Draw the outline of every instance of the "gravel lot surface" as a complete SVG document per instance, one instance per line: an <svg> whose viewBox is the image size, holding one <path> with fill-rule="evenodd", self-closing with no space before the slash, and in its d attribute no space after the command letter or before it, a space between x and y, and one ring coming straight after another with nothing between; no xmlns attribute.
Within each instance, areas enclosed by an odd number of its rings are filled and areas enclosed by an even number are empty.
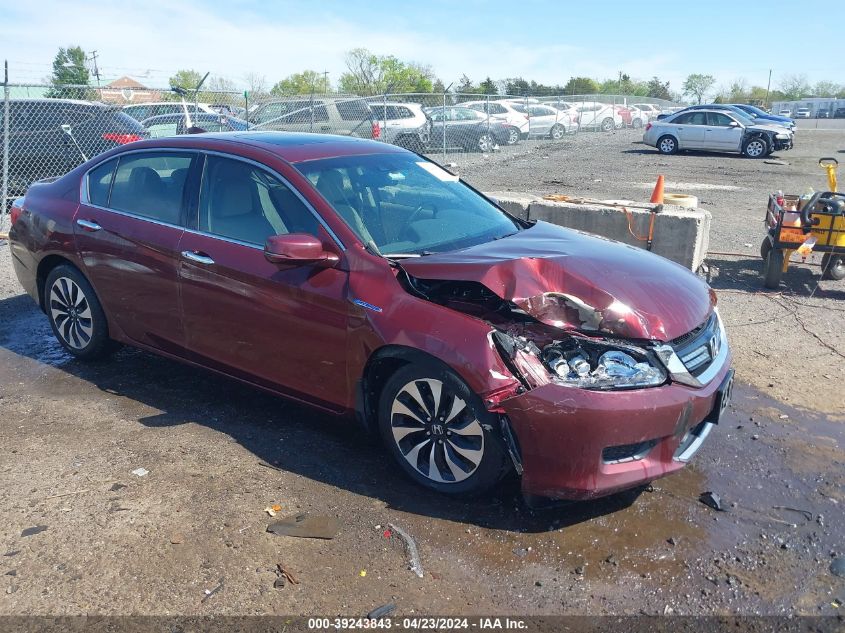
<svg viewBox="0 0 845 633"><path fill-rule="evenodd" d="M667 176L667 189L697 195L714 217L711 249L740 255L710 257L711 275L727 325L739 381L730 411L688 469L649 488L595 502L530 511L521 504L516 481L509 481L494 495L473 501L453 501L425 492L405 480L380 448L351 425L201 371L126 348L106 362L85 365L69 358L52 338L46 319L17 286L5 244L0 252L0 614L364 614L383 603L396 602L396 615L505 613L632 614L838 614L845 599L845 581L829 572L830 561L845 554L842 525L845 518L845 393L841 381L845 347L845 282L817 282L819 269L802 263L790 268L780 292L762 292L759 274L763 211L768 191L799 192L825 183L816 159L845 149L845 132L801 130L795 149L781 156L789 165L707 154L664 157L638 143L638 132L585 133L557 144L524 143L491 155L454 158L463 176L479 189L578 194L604 198L646 198L658 172ZM338 517L342 527L334 540L295 539L267 533L266 505L281 504L281 516L307 512ZM384 532L392 522L416 538L426 575L420 580L409 570L402 542ZM726 512L716 512L697 500L702 491L718 492ZM274 589L279 562L301 582Z"/></svg>

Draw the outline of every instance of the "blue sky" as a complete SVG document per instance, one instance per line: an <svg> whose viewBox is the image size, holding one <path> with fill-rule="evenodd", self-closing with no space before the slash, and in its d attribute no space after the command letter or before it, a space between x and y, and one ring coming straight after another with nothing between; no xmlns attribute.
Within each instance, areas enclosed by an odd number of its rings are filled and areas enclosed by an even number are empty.
<svg viewBox="0 0 845 633"><path fill-rule="evenodd" d="M360 45L376 52L430 65L447 85L465 73L475 80L521 76L546 83L565 83L570 76L615 77L620 70L643 80L657 74L677 90L689 72L712 73L720 86L742 77L750 84L765 85L771 67L773 88L785 75L804 74L812 82L824 79L845 83L841 38L823 25L845 24L844 0L766 1L723 1L603 0L588 2L525 0L494 1L468 0L365 1L149 0L143 2L68 0L0 0L0 57L10 60L11 81L36 81L49 75L51 61L58 47L77 43L87 51L98 50L100 69L108 79L129 73L149 85L165 85L173 71L187 67L225 77L243 85L247 72L263 75L270 84L299 69L327 70L334 81L344 69L343 52Z"/></svg>

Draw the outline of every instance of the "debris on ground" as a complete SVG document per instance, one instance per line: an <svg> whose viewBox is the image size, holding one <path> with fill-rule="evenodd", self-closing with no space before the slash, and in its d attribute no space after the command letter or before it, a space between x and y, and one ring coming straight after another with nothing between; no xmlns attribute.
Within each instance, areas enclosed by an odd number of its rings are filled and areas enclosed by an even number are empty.
<svg viewBox="0 0 845 633"><path fill-rule="evenodd" d="M831 573L837 576L841 577L845 577L845 557L836 557L831 563L829 568Z"/></svg>
<svg viewBox="0 0 845 633"><path fill-rule="evenodd" d="M127 487L127 486L121 483L115 483L108 489L112 492L116 492Z"/></svg>
<svg viewBox="0 0 845 633"><path fill-rule="evenodd" d="M366 616L367 619L374 620L378 620L390 614L396 609L396 605L393 603L389 603L372 610Z"/></svg>
<svg viewBox="0 0 845 633"><path fill-rule="evenodd" d="M21 537L26 537L38 534L47 530L49 526L42 525L38 525L29 528L25 528L21 533Z"/></svg>
<svg viewBox="0 0 845 633"><path fill-rule="evenodd" d="M526 556L529 552L529 548L514 548L512 551L516 556L521 558Z"/></svg>
<svg viewBox="0 0 845 633"><path fill-rule="evenodd" d="M785 414L782 414L778 416L780 420L785 420L789 419L789 415Z"/></svg>
<svg viewBox="0 0 845 633"><path fill-rule="evenodd" d="M699 498L700 502L717 511L724 511L722 504L721 499L719 495L715 493L710 491L702 492Z"/></svg>
<svg viewBox="0 0 845 633"><path fill-rule="evenodd" d="M364 569L362 569L359 573L359 577L366 577L367 573L368 572Z"/></svg>
<svg viewBox="0 0 845 633"><path fill-rule="evenodd" d="M142 467L141 467L131 471L131 474L133 474L139 477L143 477L146 476L149 472L148 470Z"/></svg>
<svg viewBox="0 0 845 633"><path fill-rule="evenodd" d="M808 521L812 521L814 516L812 512L806 510L784 506L778 505L773 507L772 505L773 509L780 510L789 511L801 514Z"/></svg>
<svg viewBox="0 0 845 633"><path fill-rule="evenodd" d="M762 162L768 164L782 166L787 166L790 164L789 162L777 159L767 159Z"/></svg>
<svg viewBox="0 0 845 633"><path fill-rule="evenodd" d="M3 554L4 557L11 557L15 556L20 553L21 550L12 550Z"/></svg>
<svg viewBox="0 0 845 633"><path fill-rule="evenodd" d="M264 508L264 512L265 512L271 517L275 517L277 513L281 511L282 509L281 505L275 504Z"/></svg>
<svg viewBox="0 0 845 633"><path fill-rule="evenodd" d="M217 586L210 590L206 589L205 594L200 603L204 603L211 597L223 589L224 584L224 580L222 577L219 581Z"/></svg>
<svg viewBox="0 0 845 633"><path fill-rule="evenodd" d="M300 581L286 568L281 563L277 563L276 570L277 577L273 584L274 588L282 588L289 582L292 584L300 584Z"/></svg>
<svg viewBox="0 0 845 633"><path fill-rule="evenodd" d="M170 538L170 543L175 545L184 543L184 535L180 533L176 533L172 534Z"/></svg>
<svg viewBox="0 0 845 633"><path fill-rule="evenodd" d="M403 539L409 559L409 569L415 573L420 578L424 578L424 572L416 543L404 530L392 524L388 524L388 527L400 537Z"/></svg>
<svg viewBox="0 0 845 633"><path fill-rule="evenodd" d="M333 539L341 527L338 520L332 517L319 515L313 517L305 513L284 518L268 525L267 530L273 534L305 538Z"/></svg>

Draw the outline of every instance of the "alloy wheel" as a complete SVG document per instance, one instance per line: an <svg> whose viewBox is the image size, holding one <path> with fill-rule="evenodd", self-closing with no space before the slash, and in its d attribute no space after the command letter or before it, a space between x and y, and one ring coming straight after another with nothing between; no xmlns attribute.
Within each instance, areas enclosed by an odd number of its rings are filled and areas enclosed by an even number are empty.
<svg viewBox="0 0 845 633"><path fill-rule="evenodd" d="M761 156L766 150L766 146L764 142L759 139L754 139L749 142L746 146L746 154L750 157L755 158Z"/></svg>
<svg viewBox="0 0 845 633"><path fill-rule="evenodd" d="M508 128L508 139L507 143L510 145L516 144L520 138L520 131L516 128Z"/></svg>
<svg viewBox="0 0 845 633"><path fill-rule="evenodd" d="M80 287L71 279L67 277L58 277L50 288L49 301L50 315L60 336L69 347L79 350L84 349L90 342L94 332L93 318L88 300Z"/></svg>
<svg viewBox="0 0 845 633"><path fill-rule="evenodd" d="M479 137L478 142L478 147L481 152L490 152L492 145L491 138L486 134Z"/></svg>
<svg viewBox="0 0 845 633"><path fill-rule="evenodd" d="M670 138L665 138L660 141L659 148L662 153L666 154L670 154L674 152L675 148L675 141Z"/></svg>
<svg viewBox="0 0 845 633"><path fill-rule="evenodd" d="M456 483L467 479L478 469L484 454L484 430L470 407L440 380L425 378L411 381L399 390L392 403L390 414L390 429L395 443L404 459L422 476L436 483Z"/></svg>
<svg viewBox="0 0 845 633"><path fill-rule="evenodd" d="M551 131L551 138L555 140L560 140L565 134L565 130L563 126L559 124L555 124Z"/></svg>

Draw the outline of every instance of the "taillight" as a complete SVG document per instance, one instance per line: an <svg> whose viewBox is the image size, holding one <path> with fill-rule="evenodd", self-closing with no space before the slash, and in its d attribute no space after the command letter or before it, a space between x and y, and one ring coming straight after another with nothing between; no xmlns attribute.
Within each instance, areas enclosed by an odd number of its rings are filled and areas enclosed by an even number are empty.
<svg viewBox="0 0 845 633"><path fill-rule="evenodd" d="M652 127L652 123L649 122L645 127L645 131L647 131L651 129Z"/></svg>
<svg viewBox="0 0 845 633"><path fill-rule="evenodd" d="M372 139L376 140L381 138L381 127L379 121L374 121L372 124Z"/></svg>
<svg viewBox="0 0 845 633"><path fill-rule="evenodd" d="M15 200L12 204L10 212L11 225L13 226L17 221L21 215L23 211L23 197Z"/></svg>
<svg viewBox="0 0 845 633"><path fill-rule="evenodd" d="M104 140L113 142L122 145L141 140L144 138L138 134L126 133L105 133L101 136Z"/></svg>

